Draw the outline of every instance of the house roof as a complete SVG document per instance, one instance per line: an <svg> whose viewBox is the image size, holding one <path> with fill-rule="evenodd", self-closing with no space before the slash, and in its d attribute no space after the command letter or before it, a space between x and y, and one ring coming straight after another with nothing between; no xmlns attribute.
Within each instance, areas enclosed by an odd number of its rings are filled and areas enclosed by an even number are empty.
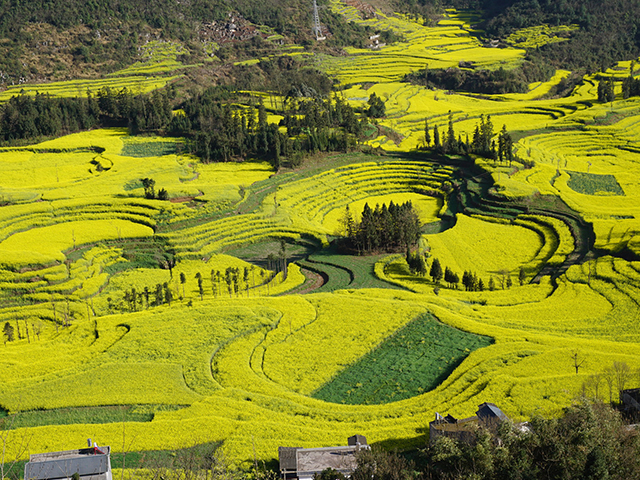
<svg viewBox="0 0 640 480"><path fill-rule="evenodd" d="M279 447L278 449L280 470L290 470L294 471L298 469L297 468L296 451L302 447Z"/></svg>
<svg viewBox="0 0 640 480"><path fill-rule="evenodd" d="M367 443L366 436L356 434L348 438L348 445L351 446L355 446L359 444L362 445L368 445Z"/></svg>
<svg viewBox="0 0 640 480"><path fill-rule="evenodd" d="M30 460L25 466L24 480L43 480L69 478L77 472L82 480L110 480L111 476L110 456L110 447L92 447L83 449L37 454L30 455Z"/></svg>
<svg viewBox="0 0 640 480"><path fill-rule="evenodd" d="M343 472L350 472L354 470L356 466L356 453L359 447L353 446L341 446L337 447L331 447L304 449L300 449L296 450L297 470L299 475L319 473L328 468Z"/></svg>
<svg viewBox="0 0 640 480"><path fill-rule="evenodd" d="M508 420L508 418L495 404L486 402L478 406L479 408L476 414L482 422L489 422L497 420L504 421Z"/></svg>

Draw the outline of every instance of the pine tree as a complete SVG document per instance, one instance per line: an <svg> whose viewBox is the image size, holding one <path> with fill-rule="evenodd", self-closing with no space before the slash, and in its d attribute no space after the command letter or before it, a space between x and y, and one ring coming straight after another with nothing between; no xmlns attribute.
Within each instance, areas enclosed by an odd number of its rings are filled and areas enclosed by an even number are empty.
<svg viewBox="0 0 640 480"><path fill-rule="evenodd" d="M427 147L429 147L431 142L431 138L430 131L429 127L428 120L425 120L425 126L424 130L425 138L425 143Z"/></svg>
<svg viewBox="0 0 640 480"><path fill-rule="evenodd" d="M369 107L367 110L367 116L374 118L380 118L385 116L386 112L386 108L383 100L379 97L373 92L369 98L368 103Z"/></svg>
<svg viewBox="0 0 640 480"><path fill-rule="evenodd" d="M163 288L161 284L157 284L155 288L155 305L158 306L163 304L164 303L163 292Z"/></svg>
<svg viewBox="0 0 640 480"><path fill-rule="evenodd" d="M434 146L435 148L439 148L440 146L440 138L437 126L434 126L433 136Z"/></svg>
<svg viewBox="0 0 640 480"><path fill-rule="evenodd" d="M627 76L629 77L626 77L622 84L622 93L623 99L627 99L631 96L631 92L633 85L633 77L631 76Z"/></svg>
<svg viewBox="0 0 640 480"><path fill-rule="evenodd" d="M473 281L472 274L468 271L465 270L462 277L462 283L465 288L466 291L471 291L473 285Z"/></svg>
<svg viewBox="0 0 640 480"><path fill-rule="evenodd" d="M453 281L454 275L452 270L448 267L445 268L444 277L444 281L449 284L449 287L452 288L454 282Z"/></svg>
<svg viewBox="0 0 640 480"><path fill-rule="evenodd" d="M443 272L439 261L437 258L433 260L430 271L429 275L430 275L435 283L438 283L443 276Z"/></svg>
<svg viewBox="0 0 640 480"><path fill-rule="evenodd" d="M173 298L173 294L169 286L168 282L165 282L163 285L165 301L170 306Z"/></svg>
<svg viewBox="0 0 640 480"><path fill-rule="evenodd" d="M156 197L155 194L155 185L156 181L151 178L142 178L141 180L142 186L143 184L145 198L149 199L153 199Z"/></svg>
<svg viewBox="0 0 640 480"><path fill-rule="evenodd" d="M453 114L449 110L449 117L447 135L445 143L445 152L456 153L457 150L456 145L456 139L453 124Z"/></svg>
<svg viewBox="0 0 640 480"><path fill-rule="evenodd" d="M182 285L183 294L183 298L185 297L185 293L186 275L185 276L184 272L181 272L179 276L180 280L180 282Z"/></svg>
<svg viewBox="0 0 640 480"><path fill-rule="evenodd" d="M14 327L8 322L6 322L3 329L3 335L5 339L5 344L8 340L10 342L14 340Z"/></svg>

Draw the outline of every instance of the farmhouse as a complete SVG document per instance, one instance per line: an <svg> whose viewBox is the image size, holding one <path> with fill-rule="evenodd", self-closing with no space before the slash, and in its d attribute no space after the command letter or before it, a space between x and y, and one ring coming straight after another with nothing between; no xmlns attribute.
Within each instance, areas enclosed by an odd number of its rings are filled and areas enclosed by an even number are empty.
<svg viewBox="0 0 640 480"><path fill-rule="evenodd" d="M485 402L479 406L475 416L462 419L457 419L450 415L443 416L436 412L436 419L429 424L430 428L429 431L430 443L433 444L438 438L446 436L465 443L472 443L475 439L476 432L479 427L483 427L494 431L500 424L509 419L495 404Z"/></svg>
<svg viewBox="0 0 640 480"><path fill-rule="evenodd" d="M626 411L635 413L640 412L640 388L633 389L625 389L620 392L620 399Z"/></svg>
<svg viewBox="0 0 640 480"><path fill-rule="evenodd" d="M110 446L100 447L95 445L89 448L29 455L31 460L25 465L24 480L70 479L77 473L80 480L112 480L110 457Z"/></svg>
<svg viewBox="0 0 640 480"><path fill-rule="evenodd" d="M286 447L279 447L279 460L281 476L285 479L311 480L316 475L329 467L348 476L356 469L356 453L362 449L369 449L366 438L360 434L348 438L348 446L343 446L316 448Z"/></svg>

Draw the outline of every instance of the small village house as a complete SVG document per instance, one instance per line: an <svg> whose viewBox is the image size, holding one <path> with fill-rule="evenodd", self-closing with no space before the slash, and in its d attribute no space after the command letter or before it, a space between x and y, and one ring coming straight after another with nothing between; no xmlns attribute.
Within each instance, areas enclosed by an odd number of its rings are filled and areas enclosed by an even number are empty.
<svg viewBox="0 0 640 480"><path fill-rule="evenodd" d="M361 435L355 435L348 438L348 445L344 446L313 448L289 447L279 447L279 456L280 472L283 479L288 480L311 480L314 476L329 468L348 476L356 469L356 454L361 450L370 448L365 437Z"/></svg>
<svg viewBox="0 0 640 480"><path fill-rule="evenodd" d="M439 437L448 437L466 443L472 443L475 441L477 429L483 427L493 431L497 430L501 423L509 419L495 404L486 402L480 405L475 416L462 419L457 419L451 415L443 416L436 412L436 419L429 424L429 440L432 445Z"/></svg>
<svg viewBox="0 0 640 480"><path fill-rule="evenodd" d="M70 479L74 477L80 480L112 480L109 446L99 447L95 443L87 448L73 450L35 454L30 455L30 461L25 465L24 480L31 480Z"/></svg>

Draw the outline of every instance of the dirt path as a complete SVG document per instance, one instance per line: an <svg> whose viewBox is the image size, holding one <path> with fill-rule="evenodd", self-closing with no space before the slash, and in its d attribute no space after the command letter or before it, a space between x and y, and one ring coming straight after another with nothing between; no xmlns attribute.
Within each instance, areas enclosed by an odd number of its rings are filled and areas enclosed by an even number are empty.
<svg viewBox="0 0 640 480"><path fill-rule="evenodd" d="M309 293L321 287L326 283L327 279L320 274L307 269L302 266L301 270L304 275L307 279L305 283L299 287L287 293L288 294L304 294Z"/></svg>

